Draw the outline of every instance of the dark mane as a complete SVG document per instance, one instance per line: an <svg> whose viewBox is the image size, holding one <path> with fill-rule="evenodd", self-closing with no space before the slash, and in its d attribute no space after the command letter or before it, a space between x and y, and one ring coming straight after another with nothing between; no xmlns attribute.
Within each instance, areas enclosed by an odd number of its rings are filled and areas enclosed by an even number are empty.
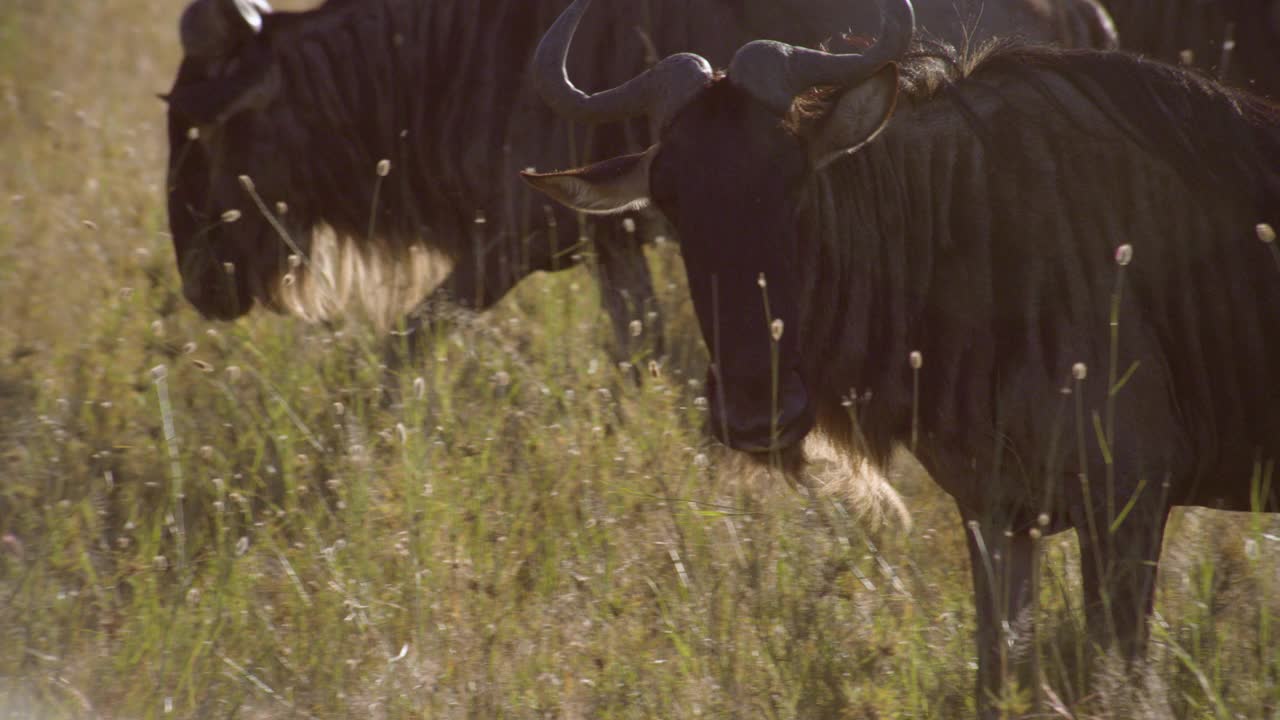
<svg viewBox="0 0 1280 720"><path fill-rule="evenodd" d="M1062 49L998 38L966 53L944 43L931 41L917 45L899 66L901 92L916 105L936 100L955 102L980 138L987 134L974 113L967 111L975 92L1007 96L1013 84L1033 87L1068 119L1075 113L1046 79L1051 76L1068 82L1140 146L1175 162L1180 173L1199 184L1210 177L1214 184L1239 184L1260 189L1259 212L1273 211L1280 202L1280 134L1273 128L1280 123L1280 105L1219 83L1196 71L1129 54L1082 49ZM818 87L799 97L787 122L793 130L803 135L823 119L839 95L839 88Z"/></svg>
<svg viewBox="0 0 1280 720"><path fill-rule="evenodd" d="M999 45L976 63L967 78L976 83L988 77L1002 76L1040 88L1046 98L1056 103L1059 99L1043 81L1044 73L1051 73L1070 83L1141 146L1174 162L1185 179L1199 178L1194 184L1203 186L1205 177L1220 185L1242 185L1259 189L1258 212L1274 212L1280 202L1280 135L1275 128L1280 122L1280 106L1244 91L1222 85L1196 71L1129 54L1081 50L1062 50L1035 46Z"/></svg>

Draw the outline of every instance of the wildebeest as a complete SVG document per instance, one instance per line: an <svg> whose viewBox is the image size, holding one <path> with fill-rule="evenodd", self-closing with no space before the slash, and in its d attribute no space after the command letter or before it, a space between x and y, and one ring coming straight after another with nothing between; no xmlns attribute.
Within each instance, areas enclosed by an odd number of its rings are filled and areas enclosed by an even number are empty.
<svg viewBox="0 0 1280 720"><path fill-rule="evenodd" d="M1109 14L1096 0L917 0L915 8L919 30L958 48L977 47L994 37L1017 37L1028 41L1049 43L1065 47L1113 48L1118 44ZM872 0L720 0L733 9L748 31L764 38L813 47L827 40L834 31L847 31L855 35L876 33L880 16Z"/></svg>
<svg viewBox="0 0 1280 720"><path fill-rule="evenodd" d="M653 289L640 247L615 219L585 232L574 213L548 204L516 178L517 169L558 166L623 152L647 140L649 128L633 121L600 128L576 127L552 114L531 89L526 70L541 31L560 9L558 0L330 0L311 12L271 13L264 0L195 0L179 23L184 55L169 101L168 215L185 296L207 317L234 320L256 304L318 320L332 316L350 299L364 299L389 320L430 290L431 270L442 255L453 269L413 316L412 325L446 300L474 309L487 308L530 272L571 266L585 234L595 234L602 291L621 344L633 345L628 324L653 312ZM596 44L573 69L584 77L614 77L642 71L649 55L692 49L725 60L744 39L728 10L695 0L656 0L644 3L616 2L590 28ZM661 329L648 319L645 338L661 337Z"/></svg>
<svg viewBox="0 0 1280 720"><path fill-rule="evenodd" d="M211 318L235 319L257 304L314 320L331 318L351 300L360 300L387 324L421 300L409 321L411 329L449 301L473 309L487 308L530 272L572 266L584 234L594 235L602 296L613 321L616 353L629 359L640 346L627 330L633 320L645 320L644 340L661 341L650 276L638 240L646 231L628 234L618 222L592 223L587 233L570 211L550 209L513 177L524 167L558 167L644 147L650 130L639 122L594 129L576 128L553 115L533 93L525 70L540 32L559 9L557 0L332 0L308 13L271 13L264 0L197 0L186 9L179 27L185 55L169 98L169 219L185 295L196 308ZM644 3L614 2L589 27L594 46L575 63L575 76L592 81L638 73L651 57L689 48L722 63L749 37L736 21L734 3L656 0ZM827 8L801 8L816 43L840 30L818 31ZM424 300L442 266L453 270Z"/></svg>
<svg viewBox="0 0 1280 720"><path fill-rule="evenodd" d="M697 55L676 55L606 94L587 95L574 88L562 63L589 0L576 0L545 35L536 58L542 95L563 115L590 121L604 102L612 118L629 110L664 128L648 150L567 172L528 175L527 180L562 203L602 215L652 203L678 230L695 310L712 359L710 428L722 441L795 473L804 472L799 442L815 428L847 451L884 464L894 446L909 444L937 483L953 496L967 525L978 612L980 698L1001 686L1012 624L1027 603L1035 534L1074 529L1079 533L1088 625L1097 640L1133 658L1143 649L1167 512L1175 505L1280 511L1280 485L1271 478L1280 452L1280 260L1269 227L1280 223L1280 112L1266 101L1218 85L1191 71L1125 54L1011 45L971 59L910 48L914 18L909 0L881 0L884 28L877 44L861 54L829 54L762 40L743 45L721 75Z"/></svg>
<svg viewBox="0 0 1280 720"><path fill-rule="evenodd" d="M1246 88L1275 100L1280 100L1280 0L1104 0L1113 17L1123 48L1172 62L1188 62L1231 84Z"/></svg>

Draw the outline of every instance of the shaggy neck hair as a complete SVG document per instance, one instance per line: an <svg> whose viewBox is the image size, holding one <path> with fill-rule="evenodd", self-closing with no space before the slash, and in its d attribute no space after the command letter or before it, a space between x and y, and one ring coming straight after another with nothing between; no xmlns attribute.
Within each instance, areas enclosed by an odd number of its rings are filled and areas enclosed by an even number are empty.
<svg viewBox="0 0 1280 720"><path fill-rule="evenodd" d="M1088 285L1085 298L1062 299L1061 293L1115 271L1097 264L1133 231L1149 257L1159 251L1175 269L1192 265L1186 254L1205 251L1206 222L1228 227L1280 221L1280 109L1262 100L1221 86L1194 73L1129 55L994 43L966 57L940 45L919 48L901 64L899 113L878 141L810 178L798 211L799 247L805 274L802 344L836 351L810 354L807 371L820 398L819 425L834 441L878 464L886 463L895 445L913 434L912 373L905 358L918 349L934 366L923 381L919 432L942 438L959 435L949 425L991 428L1000 368L1024 367L1037 385L1059 388L1069 376L1072 360L1099 357L1106 334L1070 335L1061 318L1091 316L1101 289ZM1082 136L1117 147L1110 190L1070 186L1070 179L1051 186L1054 197L1022 197L1018 183L1041 173L1034 163L1053 158L1047 172L1080 168L1071 143ZM1210 351L1172 369L1178 380L1218 386L1224 398L1247 395L1249 386L1270 387L1271 379L1244 359L1219 358ZM837 99L836 90L821 87L798 99L788 123L803 136ZM1168 313L1192 328L1275 323L1261 316L1233 319L1166 306L1163 294L1144 310ZM1064 209L1122 203L1126 192L1167 198L1173 209L1115 207L1114 217L1076 217ZM965 266L954 258L993 257L1002 269L1045 274L1023 282L992 266ZM1200 229L1192 248L1178 247L1178 222ZM971 285L973 304L939 309L936 297L965 297ZM1026 217L1041 222L1050 238L1022 236L1037 230L1013 225ZM1243 244L1221 247L1221 255L1245 253ZM1130 229L1122 215L1148 212ZM979 462L1000 451L972 449ZM1055 204L1064 210L1048 220L1044 209ZM1138 166L1155 169L1155 177L1132 173ZM1027 142L1041 160L1021 157ZM1218 281L1231 283L1235 266Z"/></svg>

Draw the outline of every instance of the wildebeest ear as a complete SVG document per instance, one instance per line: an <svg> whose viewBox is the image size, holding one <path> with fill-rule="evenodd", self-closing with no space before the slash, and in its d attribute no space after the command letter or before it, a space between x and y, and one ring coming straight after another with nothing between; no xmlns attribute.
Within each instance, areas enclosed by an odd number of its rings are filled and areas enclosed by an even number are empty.
<svg viewBox="0 0 1280 720"><path fill-rule="evenodd" d="M565 206L585 213L606 215L641 209L649 204L649 178L650 166L659 146L654 145L644 152L610 159L585 167L561 172L549 173L521 172L523 179L536 189Z"/></svg>
<svg viewBox="0 0 1280 720"><path fill-rule="evenodd" d="M851 154L873 140L887 125L895 109L899 90L897 65L891 63L871 77L844 92L809 140L810 157L814 168L820 170L841 157Z"/></svg>

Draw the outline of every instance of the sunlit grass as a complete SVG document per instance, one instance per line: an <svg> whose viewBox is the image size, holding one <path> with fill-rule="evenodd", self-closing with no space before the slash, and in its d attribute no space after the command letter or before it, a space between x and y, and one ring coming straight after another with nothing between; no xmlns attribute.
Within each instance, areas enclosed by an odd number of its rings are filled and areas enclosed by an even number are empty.
<svg viewBox="0 0 1280 720"><path fill-rule="evenodd" d="M165 89L176 60L176 6L112 0L70 5L20 2L0 8L0 403L0 717L562 717L566 718L805 717L964 717L972 706L973 616L964 540L951 500L912 474L896 481L914 515L910 531L864 524L827 499L811 499L777 481L729 476L702 434L700 348L673 247L653 251L675 359L637 387L602 351L609 333L586 270L533 278L485 318L432 339L422 365L388 377L381 336L357 323L336 331L266 315L229 325L206 324L182 301L163 219L163 109L150 93ZM1069 538L1046 539L1040 652L1049 687L1077 717L1276 717L1280 652L1272 625L1280 603L1280 538L1273 518L1179 512L1166 542L1147 696L1113 673L1084 674L1076 551ZM1029 713L1028 689L1009 704Z"/></svg>

